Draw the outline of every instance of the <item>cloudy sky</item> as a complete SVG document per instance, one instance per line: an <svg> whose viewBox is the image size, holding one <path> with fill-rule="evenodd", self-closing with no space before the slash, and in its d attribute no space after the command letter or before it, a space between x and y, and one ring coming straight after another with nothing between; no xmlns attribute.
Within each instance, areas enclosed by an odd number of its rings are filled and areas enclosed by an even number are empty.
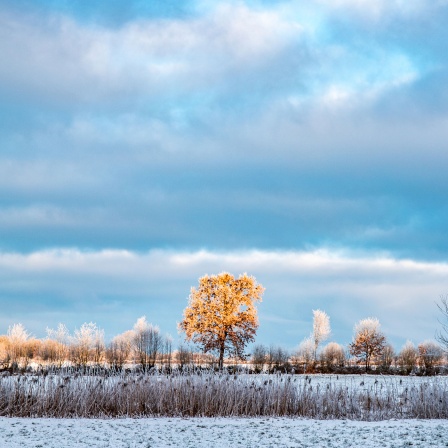
<svg viewBox="0 0 448 448"><path fill-rule="evenodd" d="M141 314L178 339L176 324L181 318L190 290L200 276L224 271L253 274L266 290L260 313L258 341L293 348L311 331L313 309L325 309L331 317L334 341L349 343L357 319L378 316L387 335L398 349L408 339L418 342L433 337L438 326L436 300L448 291L448 52L448 0L250 0L242 1L196 0L95 0L0 0L0 331L4 334L11 323L22 322L35 336L45 336L45 329L64 321L71 330L93 320L110 336L129 329Z"/></svg>

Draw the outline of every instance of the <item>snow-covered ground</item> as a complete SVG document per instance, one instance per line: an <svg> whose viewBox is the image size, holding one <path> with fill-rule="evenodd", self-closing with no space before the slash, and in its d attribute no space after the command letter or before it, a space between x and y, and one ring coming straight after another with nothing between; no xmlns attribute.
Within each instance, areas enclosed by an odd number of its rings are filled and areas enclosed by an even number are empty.
<svg viewBox="0 0 448 448"><path fill-rule="evenodd" d="M172 418L123 419L50 419L0 418L0 448L69 448L86 447L99 448L206 447L220 448L235 447L335 447L339 448L356 447L368 448L427 447L448 447L448 420L393 420L378 422L360 422L340 420L320 421L283 418L194 418L190 419Z"/></svg>

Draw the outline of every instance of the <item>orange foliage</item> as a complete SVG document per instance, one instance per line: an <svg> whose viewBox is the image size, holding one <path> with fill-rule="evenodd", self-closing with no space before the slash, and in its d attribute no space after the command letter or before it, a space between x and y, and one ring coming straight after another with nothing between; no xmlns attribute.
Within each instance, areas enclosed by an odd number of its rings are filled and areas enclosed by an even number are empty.
<svg viewBox="0 0 448 448"><path fill-rule="evenodd" d="M382 332L379 330L380 325L377 319L369 318L360 321L355 327L355 334L353 342L349 345L350 353L355 356L358 357L359 361L364 362L365 366L366 372L369 370L372 357L381 355L386 344L386 339Z"/></svg>
<svg viewBox="0 0 448 448"><path fill-rule="evenodd" d="M261 301L264 288L256 282L255 278L243 273L237 280L232 274L224 273L210 276L206 275L199 279L199 285L197 289L193 287L190 294L188 307L184 310L184 317L178 327L186 333L186 339L202 346L204 352L213 351L219 351L219 367L222 368L224 355L225 352L242 359L245 345L253 340L258 326L257 310L254 303Z"/></svg>

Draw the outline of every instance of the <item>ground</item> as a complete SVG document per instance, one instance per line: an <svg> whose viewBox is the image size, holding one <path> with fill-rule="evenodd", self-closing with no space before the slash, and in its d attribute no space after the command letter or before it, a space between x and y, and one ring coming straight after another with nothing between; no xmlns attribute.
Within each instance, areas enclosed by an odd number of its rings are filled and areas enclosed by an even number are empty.
<svg viewBox="0 0 448 448"><path fill-rule="evenodd" d="M378 422L361 422L338 420L323 421L283 418L194 418L190 419L174 418L113 419L52 419L0 418L0 448L76 448L81 447L106 448L199 447L225 448L230 447L290 447L337 448L360 447L364 448L431 447L448 447L448 420L393 420Z"/></svg>

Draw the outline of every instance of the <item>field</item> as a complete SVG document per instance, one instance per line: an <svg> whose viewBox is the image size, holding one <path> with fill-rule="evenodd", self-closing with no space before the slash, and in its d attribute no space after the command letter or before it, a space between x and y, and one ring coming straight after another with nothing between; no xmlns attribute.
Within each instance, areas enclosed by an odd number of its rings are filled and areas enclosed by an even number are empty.
<svg viewBox="0 0 448 448"><path fill-rule="evenodd" d="M364 448L433 447L441 448L448 446L448 422L441 420L392 420L377 422L366 422L339 420L309 420L286 418L192 418L188 419L176 418L114 419L60 419L0 418L0 446L10 448L69 448L88 447L94 448L207 447L221 448L236 447L282 447L343 448L360 447Z"/></svg>
<svg viewBox="0 0 448 448"><path fill-rule="evenodd" d="M56 375L2 376L0 382L0 447L44 448L77 447L143 448L176 446L195 447L226 447L231 446L254 447L406 447L448 447L448 377L399 377L360 375L233 375L208 372L168 374L122 374L110 376L94 372L89 375L70 374L66 373Z"/></svg>

